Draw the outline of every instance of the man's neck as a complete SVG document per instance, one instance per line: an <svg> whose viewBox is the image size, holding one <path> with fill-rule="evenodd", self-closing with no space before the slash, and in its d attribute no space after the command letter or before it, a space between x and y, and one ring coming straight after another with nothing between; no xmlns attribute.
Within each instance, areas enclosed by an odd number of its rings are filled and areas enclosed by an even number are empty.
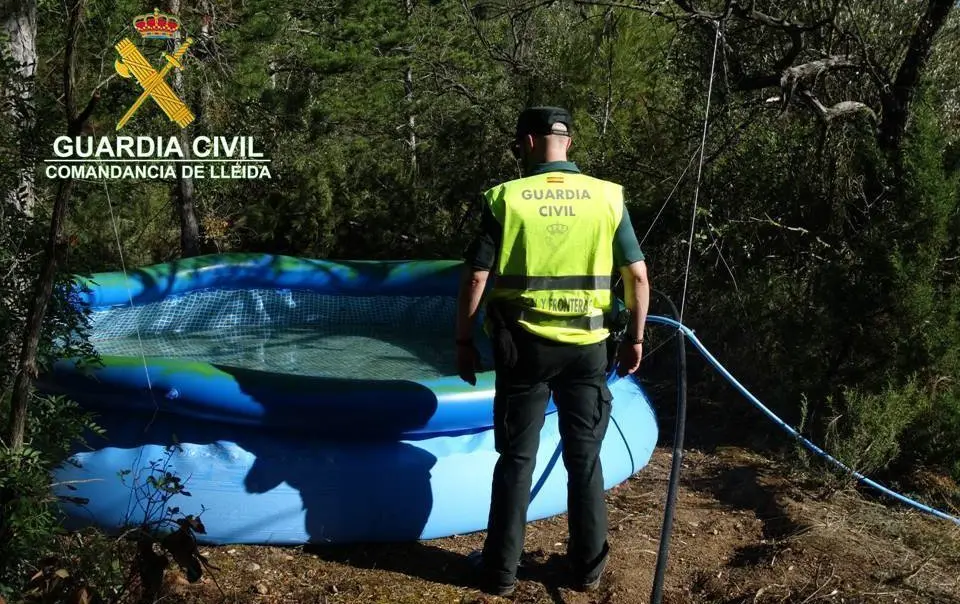
<svg viewBox="0 0 960 604"><path fill-rule="evenodd" d="M569 162L565 154L551 154L547 153L543 158L538 158L534 160L528 165L524 171L526 173L533 172L538 167L544 164L558 162Z"/></svg>

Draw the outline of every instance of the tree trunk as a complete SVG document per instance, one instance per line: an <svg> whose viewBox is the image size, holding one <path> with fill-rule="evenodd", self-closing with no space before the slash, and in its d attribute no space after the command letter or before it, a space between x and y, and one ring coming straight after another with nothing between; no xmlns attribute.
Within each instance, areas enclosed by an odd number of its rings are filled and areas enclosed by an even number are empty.
<svg viewBox="0 0 960 604"><path fill-rule="evenodd" d="M180 245L181 249L181 257L192 257L200 254L200 239L199 226L195 211L194 198L194 184L192 176L184 177L182 173L178 172L175 196L179 214L181 231ZM184 159L190 159L190 142L185 131L181 131L179 137L181 146L184 152ZM179 97L183 89L174 87L175 92Z"/></svg>
<svg viewBox="0 0 960 604"><path fill-rule="evenodd" d="M37 375L36 357L45 316L55 280L60 243L67 207L73 188L73 178L67 178L60 182L55 199L48 237L43 254L43 263L39 277L34 287L34 294L29 306L18 365L11 398L11 413L8 434L8 445L16 451L24 445L25 427L31 382ZM85 0L74 0L69 7L69 18L63 72L64 100L67 117L67 135L73 137L79 135L92 112L100 95L96 91L82 112L77 114L73 85L76 61L75 50Z"/></svg>
<svg viewBox="0 0 960 604"><path fill-rule="evenodd" d="M199 4L199 12L202 14L199 41L200 48L203 49L203 61L215 62L217 58L214 53L212 26L214 19L214 8L210 0L201 0ZM213 96L211 77L203 77L199 90L199 117L198 122L203 125L203 129L210 129L212 125L210 119L210 107ZM276 88L276 75L274 71L274 64L272 60L268 65L271 75L271 88Z"/></svg>
<svg viewBox="0 0 960 604"><path fill-rule="evenodd" d="M192 176L184 177L182 170L178 170L177 177L177 182L173 196L179 217L181 234L180 241L181 257L192 257L200 254L200 239L199 226L195 211L194 196L194 184ZM179 98L184 98L183 76L181 69L175 69L172 80L172 89ZM190 144L186 128L180 130L178 137L186 161L191 158ZM169 13L179 17L181 0L170 0L169 7ZM171 53L181 41L181 34L179 30L171 42Z"/></svg>
<svg viewBox="0 0 960 604"><path fill-rule="evenodd" d="M405 99L408 109L408 143L410 156L411 168L415 178L417 167L417 158L416 117L414 111L414 94L412 68L412 56L410 56L411 61L406 68L404 76ZM405 4L406 19L408 23L412 17L414 6L414 0L404 0Z"/></svg>
<svg viewBox="0 0 960 604"><path fill-rule="evenodd" d="M0 0L5 16L3 20L4 31L8 37L7 51L15 66L9 85L0 100L10 107L8 111L16 128L19 153L15 188L7 192L5 197L17 210L31 216L36 199L34 176L36 161L34 157L35 149L35 128L34 93L37 58L36 42L37 8L36 0Z"/></svg>
<svg viewBox="0 0 960 604"><path fill-rule="evenodd" d="M612 108L614 92L613 88L615 55L616 23L616 18L612 9L608 9L604 18L605 23L603 33L607 47L606 96L605 100L601 125L601 139L606 136L608 128L612 115Z"/></svg>
<svg viewBox="0 0 960 604"><path fill-rule="evenodd" d="M909 122L910 107L919 86L920 80L929 57L935 38L946 22L950 12L956 4L956 0L929 0L925 11L911 37L906 54L897 74L891 90L882 96L883 118L879 127L879 138L881 146L888 151L898 151Z"/></svg>
<svg viewBox="0 0 960 604"><path fill-rule="evenodd" d="M412 171L416 172L417 166L417 154L416 121L416 117L413 111L413 86L412 67L408 66L405 72L405 98L408 108L408 144L410 152L410 159Z"/></svg>

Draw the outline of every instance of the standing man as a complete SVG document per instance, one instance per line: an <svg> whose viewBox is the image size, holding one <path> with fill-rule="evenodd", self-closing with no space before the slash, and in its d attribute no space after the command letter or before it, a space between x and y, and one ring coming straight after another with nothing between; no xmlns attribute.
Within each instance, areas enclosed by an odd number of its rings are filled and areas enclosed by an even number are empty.
<svg viewBox="0 0 960 604"><path fill-rule="evenodd" d="M565 109L553 107L531 107L520 113L512 152L523 162L525 177L495 186L485 192L481 232L467 249L465 270L459 296L456 342L459 376L474 385L478 357L471 334L490 271L496 275L486 303L486 328L494 345L496 388L493 412L496 448L500 456L493 473L491 506L484 548L470 555L488 592L505 596L513 593L524 540L527 511L540 435L551 390L557 407L564 462L568 475L568 554L576 589L595 591L608 559L607 518L599 453L608 426L612 396L606 384L608 321L613 308L612 277L616 266L625 280L625 302L633 314L619 352L619 376L632 374L639 368L649 295L645 262L627 212L621 185L584 175L566 156L571 143L571 117Z"/></svg>

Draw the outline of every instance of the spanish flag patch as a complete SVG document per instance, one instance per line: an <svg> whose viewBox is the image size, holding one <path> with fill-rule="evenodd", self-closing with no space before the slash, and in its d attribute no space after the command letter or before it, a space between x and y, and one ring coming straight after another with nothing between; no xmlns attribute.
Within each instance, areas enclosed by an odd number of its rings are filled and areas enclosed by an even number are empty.
<svg viewBox="0 0 960 604"><path fill-rule="evenodd" d="M546 180L547 180L547 183L557 184L561 184L565 182L563 176L548 176Z"/></svg>

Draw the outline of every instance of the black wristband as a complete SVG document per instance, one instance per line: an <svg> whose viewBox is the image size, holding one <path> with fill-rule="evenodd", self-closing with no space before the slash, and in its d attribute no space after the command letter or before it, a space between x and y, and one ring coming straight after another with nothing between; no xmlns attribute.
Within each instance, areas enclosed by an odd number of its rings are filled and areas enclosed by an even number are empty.
<svg viewBox="0 0 960 604"><path fill-rule="evenodd" d="M638 337L630 334L626 334L623 341L628 344L634 345L643 344L643 337Z"/></svg>

